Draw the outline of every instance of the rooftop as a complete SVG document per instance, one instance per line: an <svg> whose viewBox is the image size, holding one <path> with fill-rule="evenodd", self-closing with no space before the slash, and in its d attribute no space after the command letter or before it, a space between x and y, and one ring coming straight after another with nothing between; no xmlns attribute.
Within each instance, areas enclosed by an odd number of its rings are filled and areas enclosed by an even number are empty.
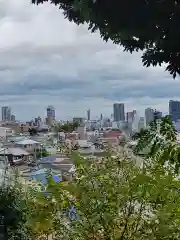
<svg viewBox="0 0 180 240"><path fill-rule="evenodd" d="M121 132L117 131L110 131L105 133L104 132L104 137L107 138L114 138L112 137L116 138L119 138L121 136Z"/></svg>
<svg viewBox="0 0 180 240"><path fill-rule="evenodd" d="M40 143L31 139L25 139L17 142L15 142L19 145L29 145L38 144Z"/></svg>
<svg viewBox="0 0 180 240"><path fill-rule="evenodd" d="M83 148L88 148L92 146L94 144L91 142L86 141L88 140L77 140L78 145Z"/></svg>
<svg viewBox="0 0 180 240"><path fill-rule="evenodd" d="M24 136L9 136L8 135L7 140L10 141L16 142L21 141L25 139L27 139L27 135L26 137Z"/></svg>
<svg viewBox="0 0 180 240"><path fill-rule="evenodd" d="M11 154L15 156L28 155L29 155L29 153L22 149L17 147L18 148L6 148L0 149L0 155L11 155Z"/></svg>
<svg viewBox="0 0 180 240"><path fill-rule="evenodd" d="M100 154L103 154L104 152L104 150L100 149L95 149L90 148L86 149L80 149L77 151L81 154L89 155L92 154L96 154L94 155L98 154L96 155Z"/></svg>
<svg viewBox="0 0 180 240"><path fill-rule="evenodd" d="M44 169L40 169L30 172L32 173L28 176L26 176L27 179L32 181L33 180L40 182L44 185L47 183L47 177L49 173L51 173L49 170L50 169L48 169L42 168ZM62 179L60 172L59 174L55 174L52 172L52 177L55 182L59 182L63 180Z"/></svg>

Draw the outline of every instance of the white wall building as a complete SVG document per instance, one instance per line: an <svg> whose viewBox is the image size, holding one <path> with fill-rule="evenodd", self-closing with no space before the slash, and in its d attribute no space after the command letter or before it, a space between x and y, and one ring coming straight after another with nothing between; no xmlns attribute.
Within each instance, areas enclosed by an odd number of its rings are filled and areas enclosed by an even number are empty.
<svg viewBox="0 0 180 240"><path fill-rule="evenodd" d="M16 146L24 149L27 151L34 151L36 149L40 149L41 147L41 143L33 140L31 139L26 139L16 142Z"/></svg>
<svg viewBox="0 0 180 240"><path fill-rule="evenodd" d="M83 140L87 139L86 131L86 127L84 126L81 127L80 125L77 129L77 133L79 134L79 139L81 140Z"/></svg>
<svg viewBox="0 0 180 240"><path fill-rule="evenodd" d="M132 124L134 120L136 114L136 110L131 111L133 112L127 112L127 119L126 117L127 127L130 134L132 131Z"/></svg>
<svg viewBox="0 0 180 240"><path fill-rule="evenodd" d="M11 136L15 133L13 129L4 127L0 127L0 137L2 138L6 138L7 136Z"/></svg>
<svg viewBox="0 0 180 240"><path fill-rule="evenodd" d="M64 142L66 138L66 136L64 132L58 132L58 139L60 142Z"/></svg>
<svg viewBox="0 0 180 240"><path fill-rule="evenodd" d="M132 132L138 132L143 128L145 128L145 118L144 117L140 117L139 113L135 112L137 113L135 114L134 119L132 123Z"/></svg>
<svg viewBox="0 0 180 240"><path fill-rule="evenodd" d="M134 118L132 124L132 132L138 132L139 130L139 123L140 117L138 112L136 112L136 115L135 113Z"/></svg>

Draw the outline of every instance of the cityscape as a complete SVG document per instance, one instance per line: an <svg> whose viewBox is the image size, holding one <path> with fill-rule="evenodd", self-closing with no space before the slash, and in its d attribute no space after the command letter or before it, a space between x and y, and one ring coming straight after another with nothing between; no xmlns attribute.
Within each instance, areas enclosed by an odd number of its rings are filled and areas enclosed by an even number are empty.
<svg viewBox="0 0 180 240"><path fill-rule="evenodd" d="M180 99L179 95L180 83L180 36L179 32L180 2L176 0L156 1L145 0L141 1L97 0L2 0L0 15L0 106L1 110L0 123L0 240L180 240Z"/></svg>
<svg viewBox="0 0 180 240"><path fill-rule="evenodd" d="M95 120L91 118L91 109L88 109L85 116L74 116L71 121L69 120L56 120L56 110L53 106L49 105L46 110L46 116L43 118L42 116L38 116L35 118L23 123L17 120L15 114L12 114L11 107L7 106L2 106L2 125L18 124L26 126L42 128L48 128L53 126L57 124L63 124L69 122L77 122L81 125L85 125L88 130L104 128L122 129L127 131L130 135L133 132L138 132L142 129L147 127L154 119L159 119L163 116L162 112L156 109L150 108L146 108L144 111L144 116L140 116L137 110L134 110L129 112L125 112L125 103L114 103L112 107L113 109L111 116L107 117L108 116L103 116L103 112L99 114L99 118ZM180 101L169 100L169 114L172 118L173 123L178 131L180 130Z"/></svg>

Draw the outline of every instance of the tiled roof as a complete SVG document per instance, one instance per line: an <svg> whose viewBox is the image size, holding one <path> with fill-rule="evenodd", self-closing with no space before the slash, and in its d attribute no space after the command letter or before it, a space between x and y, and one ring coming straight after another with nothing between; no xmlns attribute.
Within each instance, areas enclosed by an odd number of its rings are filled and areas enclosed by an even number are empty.
<svg viewBox="0 0 180 240"><path fill-rule="evenodd" d="M110 132L106 132L104 135L104 136L109 138L112 137L120 137L121 135L121 133L117 131L108 131Z"/></svg>

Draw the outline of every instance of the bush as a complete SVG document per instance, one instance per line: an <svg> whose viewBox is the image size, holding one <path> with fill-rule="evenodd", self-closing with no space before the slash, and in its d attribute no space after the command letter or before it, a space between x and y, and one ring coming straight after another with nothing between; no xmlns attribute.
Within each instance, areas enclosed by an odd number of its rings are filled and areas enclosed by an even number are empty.
<svg viewBox="0 0 180 240"><path fill-rule="evenodd" d="M4 215L4 221L5 231L7 231L7 239L10 240L21 240L30 240L27 225L26 227L28 207L26 200L24 196L24 191L22 190L22 186L18 183L16 181L15 185L14 183L9 184L9 183L0 187L0 212L3 217Z"/></svg>

